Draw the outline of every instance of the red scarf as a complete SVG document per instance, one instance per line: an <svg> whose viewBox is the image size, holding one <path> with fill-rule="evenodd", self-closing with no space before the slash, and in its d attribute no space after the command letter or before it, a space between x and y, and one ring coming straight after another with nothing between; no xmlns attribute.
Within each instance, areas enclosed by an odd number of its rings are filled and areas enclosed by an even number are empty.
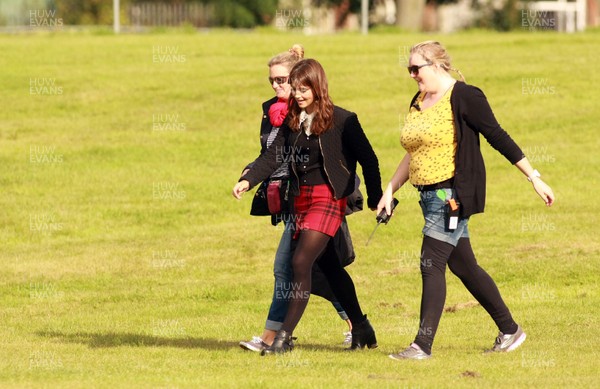
<svg viewBox="0 0 600 389"><path fill-rule="evenodd" d="M288 104L286 100L280 98L276 103L272 104L268 111L271 124L275 127L280 127L283 123L284 120L287 115L288 111Z"/></svg>

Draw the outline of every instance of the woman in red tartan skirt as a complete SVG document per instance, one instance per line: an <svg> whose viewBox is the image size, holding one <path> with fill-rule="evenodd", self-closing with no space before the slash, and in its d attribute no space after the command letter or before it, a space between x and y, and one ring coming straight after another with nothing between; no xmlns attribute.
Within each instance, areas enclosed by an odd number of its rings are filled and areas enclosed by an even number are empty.
<svg viewBox="0 0 600 389"><path fill-rule="evenodd" d="M353 324L351 350L377 347L375 332L360 307L352 279L337 260L321 256L331 242L342 221L346 206L346 198L354 191L357 161L361 165L367 190L367 205L375 210L382 194L378 160L355 114L333 105L328 93L328 85L325 73L320 63L313 59L306 59L298 62L291 70L289 80L292 87L292 97L289 101L289 113L277 136L269 148L233 188L233 195L239 199L243 193L263 181L286 159L290 163L295 205L294 215L296 228L293 244L294 250L292 262L294 273L294 289L285 320L272 345L263 351L263 355L290 351L293 347L292 334L304 311L310 297L312 264L317 260L331 287Z"/></svg>

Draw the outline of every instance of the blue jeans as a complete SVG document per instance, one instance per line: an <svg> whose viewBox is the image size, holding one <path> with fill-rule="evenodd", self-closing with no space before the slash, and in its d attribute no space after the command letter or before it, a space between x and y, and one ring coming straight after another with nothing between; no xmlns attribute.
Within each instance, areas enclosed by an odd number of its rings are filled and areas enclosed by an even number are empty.
<svg viewBox="0 0 600 389"><path fill-rule="evenodd" d="M264 329L278 331L281 327L287 313L289 301L289 297L296 289L293 284L292 253L291 247L292 239L294 232L294 223L285 221L284 230L275 256L274 267L274 274L275 280L273 297ZM346 320L349 318L338 301L332 301L332 304L342 319Z"/></svg>
<svg viewBox="0 0 600 389"><path fill-rule="evenodd" d="M425 224L422 231L423 235L448 243L456 247L460 238L469 238L468 225L468 218L460 218L457 225L457 229L449 230L446 224L446 212L445 214L446 201L452 197L452 189L437 189L439 190L420 191L420 199L419 203L421 207L425 221ZM443 201L441 197L445 198Z"/></svg>

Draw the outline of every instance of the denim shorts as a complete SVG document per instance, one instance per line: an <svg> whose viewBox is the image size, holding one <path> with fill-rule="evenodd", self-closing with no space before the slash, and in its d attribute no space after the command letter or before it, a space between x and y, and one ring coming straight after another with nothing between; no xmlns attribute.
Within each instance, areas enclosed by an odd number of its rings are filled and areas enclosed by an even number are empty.
<svg viewBox="0 0 600 389"><path fill-rule="evenodd" d="M422 231L424 235L450 244L456 246L460 238L469 238L468 227L468 218L460 218L456 229L450 231L447 227L445 210L446 206L446 201L452 197L452 189L440 189L436 190L421 191L419 203L423 213L425 224ZM445 196L445 200L441 199Z"/></svg>

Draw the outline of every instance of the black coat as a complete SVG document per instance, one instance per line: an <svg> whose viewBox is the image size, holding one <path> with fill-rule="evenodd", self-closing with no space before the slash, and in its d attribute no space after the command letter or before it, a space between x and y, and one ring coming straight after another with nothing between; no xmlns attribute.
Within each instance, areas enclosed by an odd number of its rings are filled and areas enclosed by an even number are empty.
<svg viewBox="0 0 600 389"><path fill-rule="evenodd" d="M367 203L370 208L376 207L382 195L380 174L377 156L373 150L358 120L357 115L336 106L334 110L334 122L332 127L318 137L326 176L336 199L340 199L348 196L354 191L357 161L361 165L367 192ZM302 132L294 132L284 123L277 136L271 145L254 163L251 170L241 178L249 181L251 188L270 176L285 158L286 151L297 150L295 144ZM296 158L292 158L291 166L294 173L291 177L294 183L294 194L298 193L298 180L294 162Z"/></svg>
<svg viewBox="0 0 600 389"><path fill-rule="evenodd" d="M261 146L260 155L264 154L267 148L267 139L273 128L269 116L269 110L271 106L279 100L276 96L267 101L263 102L262 107L262 117L260 131L260 142ZM244 170L252 168L254 161L246 166Z"/></svg>

